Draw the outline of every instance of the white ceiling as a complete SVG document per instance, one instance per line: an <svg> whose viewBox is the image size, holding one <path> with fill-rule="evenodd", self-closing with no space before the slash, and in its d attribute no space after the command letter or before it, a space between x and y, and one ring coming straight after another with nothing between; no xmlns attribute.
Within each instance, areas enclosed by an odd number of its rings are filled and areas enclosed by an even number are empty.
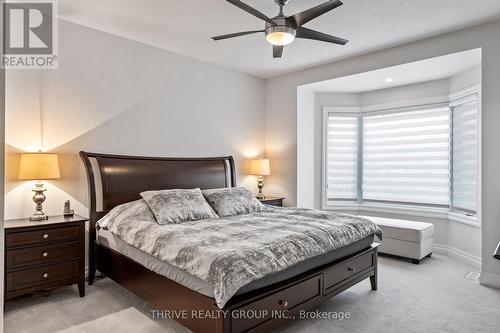
<svg viewBox="0 0 500 333"><path fill-rule="evenodd" d="M462 52L406 64L390 67L382 69L349 76L318 82L304 86L308 91L321 92L359 93L389 88L442 79L449 78L481 63L481 48ZM386 82L387 77L394 80L391 82Z"/></svg>
<svg viewBox="0 0 500 333"><path fill-rule="evenodd" d="M67 20L218 65L266 78L376 50L436 35L500 18L500 0L344 0L344 5L308 23L307 27L348 39L350 43L344 46L305 40L298 40L286 48L282 59L273 59L271 47L260 34L216 42L209 38L215 35L264 28L263 22L223 0L59 0L60 17ZM290 15L321 3L326 0L291 0L284 13ZM278 12L273 0L243 0L269 16L273 16Z"/></svg>

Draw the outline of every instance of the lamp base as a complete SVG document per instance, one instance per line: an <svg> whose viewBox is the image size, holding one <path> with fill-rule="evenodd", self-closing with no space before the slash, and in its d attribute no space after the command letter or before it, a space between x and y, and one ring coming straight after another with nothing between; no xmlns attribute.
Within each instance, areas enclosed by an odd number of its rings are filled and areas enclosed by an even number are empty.
<svg viewBox="0 0 500 333"><path fill-rule="evenodd" d="M43 221L48 219L48 215L47 217L43 212L42 207L42 203L45 201L46 197L44 193L46 190L43 186L43 182L39 182L35 184L35 188L32 190L35 194L33 197L33 201L35 202L36 206L36 210L34 214L28 219L31 221Z"/></svg>
<svg viewBox="0 0 500 333"><path fill-rule="evenodd" d="M44 221L48 220L48 216L44 215L40 216L35 215L30 217L29 216L29 221Z"/></svg>
<svg viewBox="0 0 500 333"><path fill-rule="evenodd" d="M259 176L258 179L258 187L259 191L256 197L258 198L256 199L264 199L265 197L262 190L264 186L263 176Z"/></svg>

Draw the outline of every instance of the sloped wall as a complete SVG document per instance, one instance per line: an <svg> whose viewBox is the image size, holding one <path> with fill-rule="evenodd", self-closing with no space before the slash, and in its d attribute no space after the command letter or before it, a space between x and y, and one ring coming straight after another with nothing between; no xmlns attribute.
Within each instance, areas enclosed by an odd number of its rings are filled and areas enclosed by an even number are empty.
<svg viewBox="0 0 500 333"><path fill-rule="evenodd" d="M62 179L49 183L45 211L49 214L61 214L64 200L70 199L77 213L87 215L87 188L83 166L77 154L81 150L110 153L161 156L206 156L235 155L238 172L238 183L251 189L255 189L255 178L246 175L245 164L247 158L264 155L264 80L255 77L202 62L65 21L60 21L59 69L51 71L10 71L7 76L7 133L6 218L29 217L34 207L31 197L31 183L17 181L18 152L41 149L60 153Z"/></svg>

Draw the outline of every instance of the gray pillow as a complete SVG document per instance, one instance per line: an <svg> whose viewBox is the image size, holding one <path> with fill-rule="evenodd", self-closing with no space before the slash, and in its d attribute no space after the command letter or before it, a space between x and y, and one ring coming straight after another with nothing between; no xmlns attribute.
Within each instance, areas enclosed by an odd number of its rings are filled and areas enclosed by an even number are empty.
<svg viewBox="0 0 500 333"><path fill-rule="evenodd" d="M214 218L219 218L212 209L205 199L200 189L179 189L155 191L150 191L142 192L141 195L152 211L155 216L158 223L162 225L167 224L177 224L189 221L193 221Z"/></svg>
<svg viewBox="0 0 500 333"><path fill-rule="evenodd" d="M204 190L202 192L208 202L220 217L226 217L257 212L259 212L266 207L259 201L256 198L250 191L244 188L239 187L237 188L227 188Z"/></svg>
<svg viewBox="0 0 500 333"><path fill-rule="evenodd" d="M119 224L125 221L134 221L149 222L156 223L156 220L152 212L149 207L146 203L144 199L140 199L135 201L119 205L114 208L100 220L97 223L100 227L107 230L111 229L114 224Z"/></svg>

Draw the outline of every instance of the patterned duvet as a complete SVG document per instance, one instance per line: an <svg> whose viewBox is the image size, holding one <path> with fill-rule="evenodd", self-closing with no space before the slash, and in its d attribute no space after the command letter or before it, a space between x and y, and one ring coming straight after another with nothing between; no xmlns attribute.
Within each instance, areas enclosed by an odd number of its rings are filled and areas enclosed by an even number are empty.
<svg viewBox="0 0 500 333"><path fill-rule="evenodd" d="M221 308L242 287L251 282L270 274L278 272L307 259L353 243L373 234L382 235L377 225L366 219L346 215L314 210L293 208L267 208L261 212L220 219L211 219L174 224L160 225L156 223L148 207L142 199L116 208L98 223L100 227L108 230L127 243L147 253L207 282L213 286L216 303Z"/></svg>

